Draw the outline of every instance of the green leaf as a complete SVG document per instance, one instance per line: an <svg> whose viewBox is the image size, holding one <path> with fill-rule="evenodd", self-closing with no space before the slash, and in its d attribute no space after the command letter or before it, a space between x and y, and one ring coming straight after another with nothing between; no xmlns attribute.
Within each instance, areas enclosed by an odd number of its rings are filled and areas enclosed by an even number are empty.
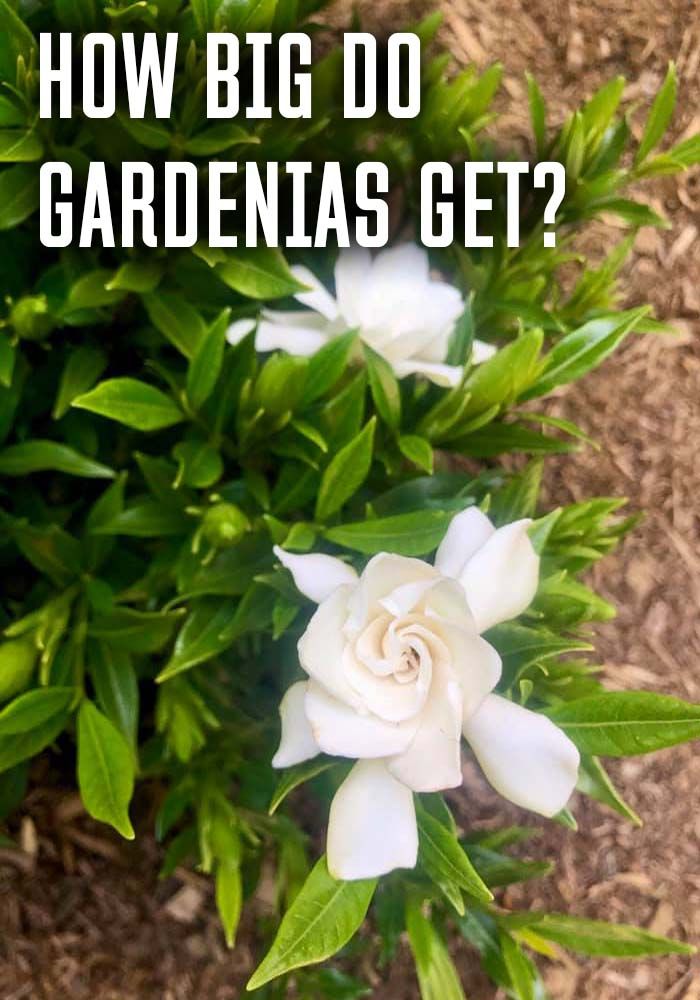
<svg viewBox="0 0 700 1000"><path fill-rule="evenodd" d="M411 462L416 465L430 475L433 473L434 461L434 455L432 447L426 439L417 435L401 435L398 440L399 451Z"/></svg>
<svg viewBox="0 0 700 1000"><path fill-rule="evenodd" d="M131 746L135 746L138 722L139 704L139 694L136 674L130 654L124 649L114 647L104 642L90 643L89 668L97 699L102 710L123 734Z"/></svg>
<svg viewBox="0 0 700 1000"><path fill-rule="evenodd" d="M416 810L419 834L419 857L424 870L438 885L445 883L456 885L478 900L485 902L491 901L493 896L472 865L467 855L454 834L418 803Z"/></svg>
<svg viewBox="0 0 700 1000"><path fill-rule="evenodd" d="M238 636L230 636L226 631L231 624L233 611L230 600L205 600L197 604L184 623L177 637L172 656L156 679L160 683L218 655L231 645Z"/></svg>
<svg viewBox="0 0 700 1000"><path fill-rule="evenodd" d="M92 526L93 535L123 535L137 537L164 537L170 535L179 535L187 532L192 523L181 509L168 508L158 501L147 499L139 503L135 503L118 512L110 519L105 518L99 526Z"/></svg>
<svg viewBox="0 0 700 1000"><path fill-rule="evenodd" d="M502 348L488 360L474 368L466 381L463 392L471 396L463 413L463 418L470 418L495 406L501 407L510 403L532 382L543 340L542 330L535 329L524 332L516 340ZM450 430L451 436L459 436L460 428L459 424Z"/></svg>
<svg viewBox="0 0 700 1000"><path fill-rule="evenodd" d="M540 89L535 79L530 73L526 73L531 123L536 145L536 150L539 158L542 159L546 148L546 110L544 100Z"/></svg>
<svg viewBox="0 0 700 1000"><path fill-rule="evenodd" d="M116 607L112 612L94 617L87 632L92 638L96 638L113 647L137 653L151 653L160 651L168 642L175 626L183 617L180 611L167 612L163 611L153 612L144 612L126 607Z"/></svg>
<svg viewBox="0 0 700 1000"><path fill-rule="evenodd" d="M643 162L647 156L656 146L663 136L671 119L675 107L677 91L677 77L675 64L671 61L664 82L653 103L634 161L635 166Z"/></svg>
<svg viewBox="0 0 700 1000"><path fill-rule="evenodd" d="M127 839L134 839L134 833L128 814L128 806L132 795L134 782L134 761L132 752L123 735L109 719L89 700L85 699L81 704L78 715L78 758L77 767L78 783L82 799L88 813L96 819L108 823Z"/></svg>
<svg viewBox="0 0 700 1000"><path fill-rule="evenodd" d="M247 984L247 990L255 990L271 980L296 968L323 961L332 956L350 940L363 922L377 883L376 879L345 882L337 881L329 875L325 855L317 862L299 893L283 918L272 947Z"/></svg>
<svg viewBox="0 0 700 1000"><path fill-rule="evenodd" d="M508 934L504 932L499 932L499 941L502 955L516 997L520 1000L536 1000L535 991L535 981L532 965L527 957L522 952L517 942Z"/></svg>
<svg viewBox="0 0 700 1000"><path fill-rule="evenodd" d="M326 530L323 535L330 541L341 546L370 555L385 551L408 556L424 556L438 547L456 511L425 510L341 525Z"/></svg>
<svg viewBox="0 0 700 1000"><path fill-rule="evenodd" d="M127 260L120 266L112 278L108 280L105 286L108 290L120 290L134 292L141 294L153 291L159 283L164 271L164 267L161 261L148 258L137 260Z"/></svg>
<svg viewBox="0 0 700 1000"><path fill-rule="evenodd" d="M229 260L216 268L217 274L226 285L243 295L255 299L273 299L295 294L305 290L305 286L295 279L281 252L277 249L265 247L234 250Z"/></svg>
<svg viewBox="0 0 700 1000"><path fill-rule="evenodd" d="M237 863L226 860L218 862L215 878L215 893L217 909L224 929L226 944L230 949L235 945L235 936L240 917L243 898L243 890L240 869Z"/></svg>
<svg viewBox="0 0 700 1000"><path fill-rule="evenodd" d="M324 472L319 489L316 505L316 518L323 521L335 513L355 494L367 477L372 463L376 418L372 417L358 435L336 454Z"/></svg>
<svg viewBox="0 0 700 1000"><path fill-rule="evenodd" d="M172 138L170 133L164 125L152 120L131 118L128 114L118 113L118 119L125 131L142 146L150 150L167 150L171 144Z"/></svg>
<svg viewBox="0 0 700 1000"><path fill-rule="evenodd" d="M68 711L64 711L53 716L38 726L20 734L14 734L0 737L0 773L8 770L20 762L35 757L52 743L64 729L69 717Z"/></svg>
<svg viewBox="0 0 700 1000"><path fill-rule="evenodd" d="M611 691L562 704L547 710L546 715L573 740L581 751L589 754L605 756L625 756L651 752L700 737L700 706L668 696L641 691L615 692Z"/></svg>
<svg viewBox="0 0 700 1000"><path fill-rule="evenodd" d="M520 400L524 401L549 392L557 386L576 380L597 366L611 354L649 311L647 306L591 320L558 341L546 357L542 368L535 382L520 393Z"/></svg>
<svg viewBox="0 0 700 1000"><path fill-rule="evenodd" d="M0 173L0 231L11 229L17 226L32 214L39 207L39 178L38 171L35 167L21 164L7 168Z"/></svg>
<svg viewBox="0 0 700 1000"><path fill-rule="evenodd" d="M444 942L431 922L423 913L418 903L410 902L406 908L406 925L410 946L414 958L422 1000L466 1000L458 975Z"/></svg>
<svg viewBox="0 0 700 1000"><path fill-rule="evenodd" d="M187 358L193 358L206 335L206 327L202 318L195 308L182 296L175 293L154 292L141 297L152 324Z"/></svg>
<svg viewBox="0 0 700 1000"><path fill-rule="evenodd" d="M62 373L52 413L53 418L57 420L64 416L76 398L91 389L106 367L108 359L104 352L99 349L86 345L82 345L71 351Z"/></svg>
<svg viewBox="0 0 700 1000"><path fill-rule="evenodd" d="M15 163L36 161L40 159L44 148L41 139L35 130L13 129L0 128L0 163Z"/></svg>
<svg viewBox="0 0 700 1000"><path fill-rule="evenodd" d="M33 690L20 695L8 704L0 713L0 737L23 733L41 726L58 714L64 714L77 692L73 687L46 687Z"/></svg>
<svg viewBox="0 0 700 1000"><path fill-rule="evenodd" d="M201 340L188 368L186 388L189 401L196 410L200 409L213 392L222 369L226 334L230 318L230 309L224 309Z"/></svg>
<svg viewBox="0 0 700 1000"><path fill-rule="evenodd" d="M608 806L635 825L641 827L642 821L635 811L626 803L618 791L598 758L582 754L577 785L578 791Z"/></svg>
<svg viewBox="0 0 700 1000"><path fill-rule="evenodd" d="M641 928L624 924L615 924L568 915L547 913L541 914L533 913L532 929L540 936L581 954L594 957L636 958L654 955L681 954L692 954L696 950L688 944L652 934Z"/></svg>
<svg viewBox="0 0 700 1000"><path fill-rule="evenodd" d="M49 440L38 439L0 449L0 473L9 476L22 476L41 471L58 471L70 475L88 478L111 478L115 475L113 470L77 452L69 446Z"/></svg>
<svg viewBox="0 0 700 1000"><path fill-rule="evenodd" d="M391 366L383 357L366 344L363 346L368 372L371 394L380 417L391 430L397 432L401 422L401 400L398 382Z"/></svg>
<svg viewBox="0 0 700 1000"><path fill-rule="evenodd" d="M273 815L284 800L295 788L331 768L338 766L338 762L317 757L286 770L279 782L273 794L268 810L268 815Z"/></svg>
<svg viewBox="0 0 700 1000"><path fill-rule="evenodd" d="M180 484L199 489L204 489L210 487L219 480L224 470L224 464L220 454L212 445L199 441L192 440L179 442L173 449L173 456L178 463L178 473L174 485L179 488Z"/></svg>
<svg viewBox="0 0 700 1000"><path fill-rule="evenodd" d="M346 369L351 351L357 340L357 333L352 330L344 334L333 338L310 357L307 369L305 386L301 401L302 405L306 406L322 396L336 384Z"/></svg>
<svg viewBox="0 0 700 1000"><path fill-rule="evenodd" d="M202 130L198 134L187 139L184 145L185 152L197 156L211 156L229 149L234 145L259 143L259 138L233 122L222 122Z"/></svg>
<svg viewBox="0 0 700 1000"><path fill-rule="evenodd" d="M97 269L88 272L79 277L71 287L64 308L64 313L68 314L86 309L95 309L112 306L121 300L125 294L122 290L108 288L108 283L111 277L111 272L106 269Z"/></svg>
<svg viewBox="0 0 700 1000"><path fill-rule="evenodd" d="M140 431L155 431L183 421L184 417L180 409L171 397L154 387L129 377L108 379L100 383L91 391L74 399L72 406L90 411L119 422Z"/></svg>

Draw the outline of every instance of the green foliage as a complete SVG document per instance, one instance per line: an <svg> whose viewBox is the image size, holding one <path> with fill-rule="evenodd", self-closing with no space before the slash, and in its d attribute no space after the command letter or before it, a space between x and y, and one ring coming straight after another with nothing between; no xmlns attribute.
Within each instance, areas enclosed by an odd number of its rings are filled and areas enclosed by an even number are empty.
<svg viewBox="0 0 700 1000"><path fill-rule="evenodd" d="M4 570L0 611L0 815L7 816L26 792L29 760L59 743L64 762L77 741L77 780L86 810L127 837L134 836L129 813L135 780L142 775L166 789L155 826L166 845L165 873L188 862L211 874L226 941L233 946L242 909L256 887L264 857L276 865L278 932L249 985L281 998L290 971L299 997L349 1000L369 994L365 985L336 967L306 969L348 946L349 962L373 945L359 930L373 898L376 881L337 883L321 858L310 871L305 837L294 818L300 793L327 801L348 767L324 756L273 777L279 697L297 668L296 644L311 610L273 559L272 546L341 555L360 570L370 555L385 551L430 558L456 512L477 503L499 524L531 516L530 536L542 559L541 588L527 616L488 633L504 661L500 693L551 716L583 751L579 790L638 824L598 757L651 751L700 735L699 708L654 693L606 691L591 652L589 625L615 612L579 578L633 526L617 499L595 498L546 512L539 503L543 456L591 445L584 429L524 405L588 374L632 334L658 331L646 308L617 310L619 274L639 227L663 222L629 193L632 184L700 162L699 137L662 148L678 90L673 66L650 110L639 144L631 137L621 78L614 79L555 129L534 78L527 78L534 151L567 166L567 190L559 212L556 249L543 247L542 191L523 199L520 248L505 247L503 177L485 178L483 195L493 198L493 249L468 250L456 244L430 260L464 293L465 307L445 361L465 367L461 385L445 390L414 376L399 380L386 359L362 343L361 330L342 330L310 357L257 353L253 333L232 346L225 339L231 321L258 319L262 307L293 308L292 296L304 290L289 266L298 260L328 278L333 255L269 249L94 249L38 250L39 165L46 159L70 160L78 196L90 159L116 173L122 160L192 159L201 170L213 156L268 161L338 159L347 169L368 158L386 162L396 194L397 231L409 230L418 215L416 180L423 161L504 158L487 133L502 68L452 70L445 55L430 56L435 17L415 27L424 45L422 111L416 120L342 120L342 60L333 48L314 65L314 121L205 121L205 32L310 30L320 2L184 0L112 6L72 0L18 7L0 0L0 556ZM421 841L418 867L381 880L371 912L383 963L407 930L424 998L464 998L445 940L455 926L477 951L493 981L516 998L540 998L544 990L526 948L550 954L553 943L590 955L684 954L688 948L636 929L550 914L510 914L492 898L500 887L548 874L550 863L514 857L508 849L529 834L518 828L464 837L441 798L427 794L416 801ZM180 41L172 115L168 121L131 120L121 94L115 119L38 119L37 34L51 30L120 32L178 31ZM570 248L583 226L609 212L631 230L603 260L588 261ZM470 362L475 338L500 348L481 366ZM240 176L227 196L244 196Z"/></svg>

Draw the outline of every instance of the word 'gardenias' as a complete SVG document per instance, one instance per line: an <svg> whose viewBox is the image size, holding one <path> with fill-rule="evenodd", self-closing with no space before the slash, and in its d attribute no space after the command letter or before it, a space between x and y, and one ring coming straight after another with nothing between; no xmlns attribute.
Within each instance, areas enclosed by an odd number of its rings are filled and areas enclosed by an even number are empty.
<svg viewBox="0 0 700 1000"><path fill-rule="evenodd" d="M389 242L389 168L379 160L362 162L351 172L349 187L339 161L328 161L316 167L309 161L258 162L210 161L204 167L188 161L166 162L157 168L145 161L123 161L116 177L102 160L89 163L85 186L75 193L73 167L65 161L43 163L40 172L40 240L45 247L61 248L76 244L81 247L191 247L202 239L215 248L257 247L324 248L328 246L382 248ZM520 246L520 179L530 174L530 165L520 161L449 163L437 161L423 165L420 184L420 241L429 248L447 247L458 238L465 247L492 247L494 235L483 231L483 219L493 208L493 199L479 196L477 183L481 175L498 174L505 176L507 246ZM532 185L543 189L551 175L555 186L544 212L544 224L552 225L565 191L565 169L559 162L537 162L532 173ZM544 246L555 246L555 232L544 232ZM461 205L453 194L460 185L464 191Z"/></svg>

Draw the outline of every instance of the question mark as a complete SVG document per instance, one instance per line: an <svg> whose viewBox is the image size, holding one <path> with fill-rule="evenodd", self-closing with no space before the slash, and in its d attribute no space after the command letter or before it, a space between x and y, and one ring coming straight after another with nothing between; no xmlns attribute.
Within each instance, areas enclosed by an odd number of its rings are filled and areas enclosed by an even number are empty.
<svg viewBox="0 0 700 1000"><path fill-rule="evenodd" d="M553 190L544 210L543 221L546 226L554 226L556 219L556 213L565 196L566 186L566 173L564 165L555 161L544 161L536 164L533 176L534 188L545 188L547 184L547 178L552 175L553 181ZM556 247L556 232L550 231L544 233L543 245L549 248Z"/></svg>

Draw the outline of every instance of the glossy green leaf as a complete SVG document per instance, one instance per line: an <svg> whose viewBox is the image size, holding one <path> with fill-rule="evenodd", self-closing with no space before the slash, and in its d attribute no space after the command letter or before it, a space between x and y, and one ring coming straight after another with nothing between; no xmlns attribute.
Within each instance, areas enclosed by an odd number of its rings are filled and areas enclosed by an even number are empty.
<svg viewBox="0 0 700 1000"><path fill-rule="evenodd" d="M305 287L293 275L280 251L274 248L258 247L256 248L243 248L231 252L230 260L216 268L218 276L232 289L252 299L271 299L283 297L303 291Z"/></svg>
<svg viewBox="0 0 700 1000"><path fill-rule="evenodd" d="M359 928L364 919L376 886L376 879L345 882L338 882L329 875L325 855L317 863L291 906L283 918L271 948L247 984L248 991L258 989L266 983L294 969L326 960L342 948Z"/></svg>
<svg viewBox="0 0 700 1000"><path fill-rule="evenodd" d="M370 555L385 551L410 556L423 556L437 548L445 533L455 511L426 510L340 525L326 530L324 534L327 539L341 546Z"/></svg>
<svg viewBox="0 0 700 1000"><path fill-rule="evenodd" d="M175 293L158 291L143 296L143 301L152 324L189 360L194 357L206 335L206 326L198 311L182 296Z"/></svg>
<svg viewBox="0 0 700 1000"><path fill-rule="evenodd" d="M134 782L134 763L132 751L119 729L90 701L85 699L81 704L78 716L78 755L77 772L79 789L86 809L94 818L110 824L125 838L134 839L134 833L128 814L128 806L132 795Z"/></svg>
<svg viewBox="0 0 700 1000"><path fill-rule="evenodd" d="M37 169L32 166L20 164L8 168L0 172L0 231L7 230L17 226L32 214L39 207L39 178Z"/></svg>
<svg viewBox="0 0 700 1000"><path fill-rule="evenodd" d="M20 695L8 704L0 713L0 737L23 733L41 726L58 714L63 714L74 699L76 692L73 687L46 687L33 690Z"/></svg>
<svg viewBox="0 0 700 1000"><path fill-rule="evenodd" d="M493 898L492 894L479 876L453 832L449 830L423 807L419 804L416 809L419 832L419 855L421 863L427 874L439 884L444 882L454 884L482 902L488 902Z"/></svg>
<svg viewBox="0 0 700 1000"><path fill-rule="evenodd" d="M74 399L72 406L93 412L141 431L155 431L182 421L184 417L178 405L168 396L160 390L148 384L129 377L110 379L99 383L93 390Z"/></svg>
<svg viewBox="0 0 700 1000"><path fill-rule="evenodd" d="M200 409L213 392L222 369L226 334L230 318L230 310L224 310L202 338L188 368L186 389L189 401L195 409Z"/></svg>
<svg viewBox="0 0 700 1000"><path fill-rule="evenodd" d="M61 376L52 415L57 420L63 417L77 397L91 389L106 367L108 359L104 352L98 348L87 345L83 345L72 351L69 355Z"/></svg>
<svg viewBox="0 0 700 1000"><path fill-rule="evenodd" d="M336 454L324 472L319 489L316 505L316 518L323 521L338 511L357 491L368 476L372 461L376 418L371 418L361 432Z"/></svg>
<svg viewBox="0 0 700 1000"><path fill-rule="evenodd" d="M73 448L58 442L43 439L24 442L20 444L12 445L0 450L0 475L13 476L24 476L29 474L48 470L62 472L68 475L90 478L110 478L114 476L113 470L77 452Z"/></svg>
<svg viewBox="0 0 700 1000"><path fill-rule="evenodd" d="M610 692L565 703L548 710L547 714L576 744L585 753L603 756L625 756L651 752L700 737L700 705L685 702L670 696L641 691Z"/></svg>
<svg viewBox="0 0 700 1000"><path fill-rule="evenodd" d="M387 360L364 343L363 346L369 378L369 384L373 399L379 415L386 425L393 431L397 431L401 422L401 400L398 382L391 366Z"/></svg>
<svg viewBox="0 0 700 1000"><path fill-rule="evenodd" d="M406 908L406 925L410 946L414 958L422 1000L465 1000L465 995L461 985L457 971L450 957L445 944L432 922L426 917L417 903L409 903Z"/></svg>
<svg viewBox="0 0 700 1000"><path fill-rule="evenodd" d="M677 90L677 76L675 64L671 61L664 82L654 100L639 146L635 155L635 165L642 163L651 151L659 142L663 136L671 119L675 107Z"/></svg>
<svg viewBox="0 0 700 1000"><path fill-rule="evenodd" d="M579 953L594 957L636 958L655 955L680 954L693 954L694 948L688 944L652 934L642 928L624 924L615 924L563 914L546 913L542 914L533 913L532 928L538 935Z"/></svg>

